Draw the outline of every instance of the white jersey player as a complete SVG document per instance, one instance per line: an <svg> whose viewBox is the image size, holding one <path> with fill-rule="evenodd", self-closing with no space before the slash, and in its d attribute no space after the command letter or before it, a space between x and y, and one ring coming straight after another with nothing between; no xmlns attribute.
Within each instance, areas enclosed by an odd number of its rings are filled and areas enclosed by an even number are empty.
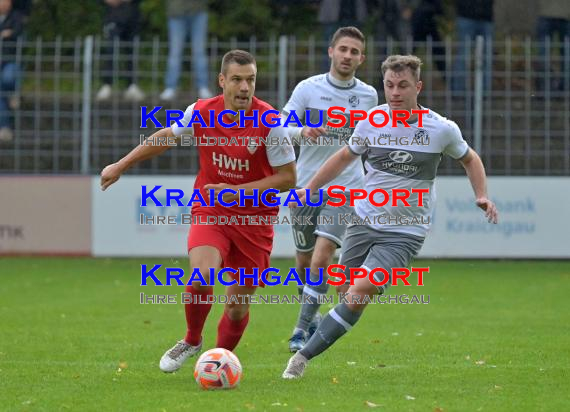
<svg viewBox="0 0 570 412"><path fill-rule="evenodd" d="M348 121L349 110L367 111L378 104L378 97L375 89L355 77L355 72L365 58L364 54L365 40L364 36L356 27L343 27L338 29L332 38L328 52L331 59L331 67L328 73L310 77L297 85L282 112L285 117L294 111L299 117L305 116L305 122L311 124L328 123L327 110L334 106L345 108L346 125L342 127L328 127L311 128L306 126L300 131L304 137L311 138L314 145L301 144L297 165L298 187L304 187L324 163L347 143L354 129ZM304 274L306 268L310 268L311 277L318 276L319 268L325 268L330 264L336 249L342 245L347 225L339 222L338 215L350 214L352 208L348 206L337 208L324 205L320 207L306 207L291 209L291 217L297 217L296 221L309 222L308 224L293 224L293 232L296 249L296 261L297 271ZM319 296L327 293L328 285L325 281L318 285L312 286L307 285L299 291L305 294L297 323L289 342L291 352L299 350L314 331L320 318L317 314L320 306L317 302ZM331 181L331 185L342 185L348 189L362 187L364 174L361 162L354 162ZM327 224L318 224L319 216L328 218Z"/></svg>
<svg viewBox="0 0 570 412"><path fill-rule="evenodd" d="M364 224L355 224L348 227L342 250L341 265L346 265L346 272L353 268L361 268L369 273L376 268L383 268L388 274L388 280L381 270L375 272L374 281L385 286L375 286L368 277L355 278L353 285L341 287L342 291L348 291L345 300L330 311L306 345L291 358L282 378L291 379L301 377L309 360L326 350L358 321L367 304L374 295L384 292L386 286L391 282L390 273L392 268L406 268L419 251L429 228L429 218L433 212L435 197L433 185L441 155L448 155L460 162L465 169L475 194L475 204L484 211L489 222L497 223L498 213L495 205L487 196L485 169L479 156L465 142L456 124L429 110L427 114L423 114L421 126L417 113L408 119L409 128L399 123L394 127L390 121L386 127L373 127L370 118L359 123L351 139L351 144L337 152L319 171L306 186L311 192L325 185L362 155L367 154L367 171L365 186L369 194L374 189L382 188L388 192L392 189L428 189L428 194L423 195L423 206L419 205L418 193L407 198L410 208L401 206L382 206L385 197L380 191L378 197L361 199L356 205L356 218L364 220ZM382 65L382 73L384 77L384 91L387 104L371 111L383 108L393 120L393 110L423 109L417 104L417 97L421 90L420 72L421 60L415 56L397 56L389 56ZM395 217L403 216L413 219L406 225L376 223L373 219L381 215ZM373 119L372 123L381 124L383 119ZM304 198L305 189L298 191L300 197ZM416 145L406 145L404 141L420 143ZM389 142L384 147L380 142Z"/></svg>
<svg viewBox="0 0 570 412"><path fill-rule="evenodd" d="M433 214L436 196L434 184L438 166L444 154L458 160L462 159L469 154L470 149L463 137L456 123L441 116L430 109L427 114L422 114L421 127L418 119L408 123L409 128L399 121L396 127L392 127L392 121L383 127L375 127L367 120L358 124L347 148L355 155L367 155L366 164L367 174L364 189L369 193L380 187L390 194L393 189L407 190L411 195L405 199L409 206L399 200L394 207L392 200L381 206L375 206L366 199L355 199L356 222L364 223L376 230L388 232L404 233L422 238L427 235ZM390 106L386 104L370 109L369 114L379 110L391 114ZM373 116L373 123L380 124L384 121L384 115L377 114Z"/></svg>

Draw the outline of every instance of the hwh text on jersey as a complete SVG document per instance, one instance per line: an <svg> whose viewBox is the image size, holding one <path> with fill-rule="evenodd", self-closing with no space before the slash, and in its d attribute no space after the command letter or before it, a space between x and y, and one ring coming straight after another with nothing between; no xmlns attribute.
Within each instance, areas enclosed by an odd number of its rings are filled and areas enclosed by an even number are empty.
<svg viewBox="0 0 570 412"><path fill-rule="evenodd" d="M249 159L239 159L228 156L224 154L217 154L216 152L212 152L212 158L213 164L217 166L218 168L231 169L232 171L236 171L236 167L239 172L245 170L247 173L249 170Z"/></svg>

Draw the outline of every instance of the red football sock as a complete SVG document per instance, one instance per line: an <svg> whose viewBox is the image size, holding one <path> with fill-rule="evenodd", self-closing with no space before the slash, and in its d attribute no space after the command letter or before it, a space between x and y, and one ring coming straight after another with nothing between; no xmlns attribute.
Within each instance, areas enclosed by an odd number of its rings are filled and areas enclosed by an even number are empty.
<svg viewBox="0 0 570 412"><path fill-rule="evenodd" d="M187 331L184 341L189 344L195 346L199 344L201 340L202 331L207 317L212 307L212 303L200 303L195 301L200 300L203 302L207 302L208 296L213 294L213 288L209 288L206 290L199 291L195 289L190 285L188 285L185 290L187 293L191 293L193 295L192 299L192 303L185 304L185 311L187 327Z"/></svg>
<svg viewBox="0 0 570 412"><path fill-rule="evenodd" d="M243 319L239 320L231 320L225 311L224 312L218 326L218 334L216 347L223 348L233 351L239 342L249 321L249 311Z"/></svg>

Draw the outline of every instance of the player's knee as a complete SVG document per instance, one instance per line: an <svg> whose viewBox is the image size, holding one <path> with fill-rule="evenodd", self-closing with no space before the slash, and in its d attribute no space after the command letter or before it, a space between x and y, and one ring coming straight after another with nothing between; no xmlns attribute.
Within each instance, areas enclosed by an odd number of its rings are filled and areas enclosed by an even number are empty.
<svg viewBox="0 0 570 412"><path fill-rule="evenodd" d="M356 283L348 288L346 299L349 309L355 311L363 311L367 305L365 298L367 296L371 298L377 294L378 294L378 288L370 283L357 281Z"/></svg>
<svg viewBox="0 0 570 412"><path fill-rule="evenodd" d="M311 272L318 272L320 268L326 269L332 262L334 255L334 251L328 250L322 250L313 254L313 258L311 262Z"/></svg>
<svg viewBox="0 0 570 412"><path fill-rule="evenodd" d="M344 298L346 302L347 307L352 311L355 312L362 312L366 308L367 304L365 301L365 295L353 294L349 292L347 296Z"/></svg>
<svg viewBox="0 0 570 412"><path fill-rule="evenodd" d="M225 311L231 320L240 320L244 318L247 314L250 307L246 304L232 302L232 303L228 302L225 306Z"/></svg>
<svg viewBox="0 0 570 412"><path fill-rule="evenodd" d="M202 247L197 247L191 250L189 255L189 259L191 270L198 269L203 277L209 276L210 272L210 268L215 268L217 273L221 265L222 261L220 254L218 250L212 247L208 246L200 246Z"/></svg>
<svg viewBox="0 0 570 412"><path fill-rule="evenodd" d="M190 268L191 272L191 276L193 279L192 286L195 290L200 291L205 291L212 288L211 283L212 285L211 278L210 267L195 266ZM199 275L195 272L199 271Z"/></svg>
<svg viewBox="0 0 570 412"><path fill-rule="evenodd" d="M321 256L317 258L314 258L312 262L311 263L311 271L317 273L318 273L321 268L326 272L326 268L331 264L332 260L332 256L330 257L325 257Z"/></svg>
<svg viewBox="0 0 570 412"><path fill-rule="evenodd" d="M317 272L319 268L324 268L328 267L331 263L335 252L337 247L335 243L327 239L322 239L327 242L318 242L312 257L311 264L311 271ZM321 240L321 238L318 239Z"/></svg>
<svg viewBox="0 0 570 412"><path fill-rule="evenodd" d="M355 281L354 285L349 286L348 293L363 295L368 295L372 296L377 295L379 291L377 286L373 284L364 278L360 278Z"/></svg>

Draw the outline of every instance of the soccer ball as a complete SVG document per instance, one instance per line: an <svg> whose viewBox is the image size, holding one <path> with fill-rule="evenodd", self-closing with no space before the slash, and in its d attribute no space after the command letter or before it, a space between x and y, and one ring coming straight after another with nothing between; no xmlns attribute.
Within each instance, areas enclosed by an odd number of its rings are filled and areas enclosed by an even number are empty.
<svg viewBox="0 0 570 412"><path fill-rule="evenodd" d="M227 349L219 348L214 348L203 353L197 361L194 372L194 377L199 386L206 390L215 389L230 389L234 388L239 384L242 374L242 367L240 362L236 355Z"/></svg>

